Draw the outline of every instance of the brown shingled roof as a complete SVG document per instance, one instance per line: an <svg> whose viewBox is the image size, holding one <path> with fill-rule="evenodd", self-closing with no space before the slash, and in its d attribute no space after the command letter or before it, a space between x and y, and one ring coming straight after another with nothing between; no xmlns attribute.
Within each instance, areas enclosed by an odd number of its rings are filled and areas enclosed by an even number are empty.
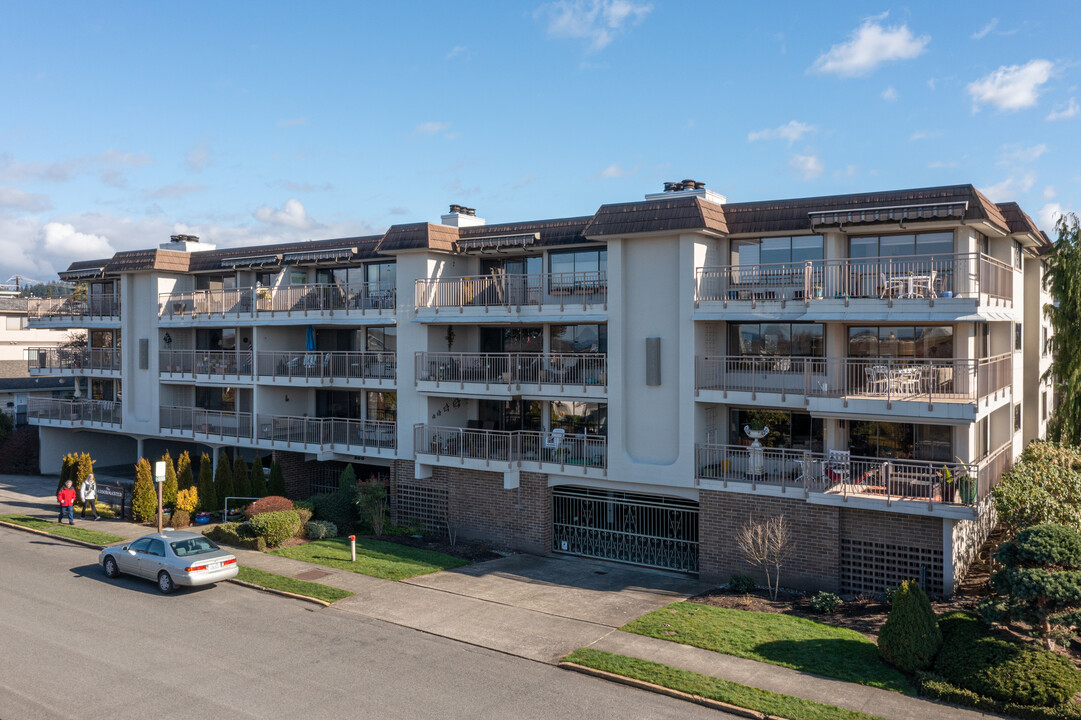
<svg viewBox="0 0 1081 720"><path fill-rule="evenodd" d="M594 216L577 217L498 224L459 228L459 239L480 239L493 236L539 233L539 240L533 246L551 246L584 243L588 241L582 232Z"/></svg>
<svg viewBox="0 0 1081 720"><path fill-rule="evenodd" d="M70 264L67 270L57 273L61 280L67 280L69 275L83 276L87 271L96 270L103 268L109 263L110 258L105 258L91 260L77 261Z"/></svg>
<svg viewBox="0 0 1081 720"><path fill-rule="evenodd" d="M1030 216L1025 213L1015 201L997 204L1009 228L1010 233L1031 234L1041 246L1050 242L1046 235L1038 228Z"/></svg>
<svg viewBox="0 0 1081 720"><path fill-rule="evenodd" d="M394 225L389 228L376 248L379 252L429 248L429 249L450 251L454 250L459 233L458 228L423 222L408 224Z"/></svg>
<svg viewBox="0 0 1081 720"><path fill-rule="evenodd" d="M116 253L106 266L105 271L108 275L126 272L150 270L184 273L189 271L189 261L190 253L157 249L147 250L124 251Z"/></svg>
<svg viewBox="0 0 1081 720"><path fill-rule="evenodd" d="M670 199L660 199L629 203L603 205L584 229L581 234L591 237L688 230L709 230L721 233L727 232L725 207L694 197L674 197Z"/></svg>

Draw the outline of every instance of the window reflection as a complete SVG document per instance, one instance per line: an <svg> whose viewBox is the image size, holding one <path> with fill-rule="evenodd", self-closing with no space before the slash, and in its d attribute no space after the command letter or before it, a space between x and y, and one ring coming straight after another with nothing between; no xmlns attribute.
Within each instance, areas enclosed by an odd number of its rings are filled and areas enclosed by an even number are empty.
<svg viewBox="0 0 1081 720"><path fill-rule="evenodd" d="M811 357L824 357L824 326L816 323L730 323L729 328L729 354L745 356L751 355Z"/></svg>

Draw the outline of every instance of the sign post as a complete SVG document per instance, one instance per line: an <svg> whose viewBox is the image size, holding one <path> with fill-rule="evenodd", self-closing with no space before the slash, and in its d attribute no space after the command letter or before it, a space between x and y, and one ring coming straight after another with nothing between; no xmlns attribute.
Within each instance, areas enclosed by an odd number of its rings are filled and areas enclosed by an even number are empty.
<svg viewBox="0 0 1081 720"><path fill-rule="evenodd" d="M158 502L157 513L157 528L159 535L163 531L163 485L165 480L166 468L164 461L159 461L155 463L155 475L154 479L157 489L157 498Z"/></svg>

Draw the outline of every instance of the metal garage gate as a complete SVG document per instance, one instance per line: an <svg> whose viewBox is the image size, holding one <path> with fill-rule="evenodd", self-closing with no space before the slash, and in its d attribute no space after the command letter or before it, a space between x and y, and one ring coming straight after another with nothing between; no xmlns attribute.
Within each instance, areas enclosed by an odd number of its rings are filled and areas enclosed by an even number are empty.
<svg viewBox="0 0 1081 720"><path fill-rule="evenodd" d="M680 499L574 487L560 486L553 489L553 551L689 573L698 573L698 502Z"/></svg>

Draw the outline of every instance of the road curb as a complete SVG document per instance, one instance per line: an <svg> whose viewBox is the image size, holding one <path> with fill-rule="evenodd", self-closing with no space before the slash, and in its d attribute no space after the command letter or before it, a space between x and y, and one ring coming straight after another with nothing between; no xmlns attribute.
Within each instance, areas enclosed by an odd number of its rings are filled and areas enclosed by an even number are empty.
<svg viewBox="0 0 1081 720"><path fill-rule="evenodd" d="M756 720L787 720L780 717L766 714L727 703L687 693L633 678L565 661L559 661L558 667L567 670L626 685L651 692L694 703L710 708L727 712L731 714Z"/></svg>
<svg viewBox="0 0 1081 720"><path fill-rule="evenodd" d="M63 536L5 521L0 521L0 526L14 529L55 539L69 543L95 549L100 550L107 546L102 545Z"/></svg>
<svg viewBox="0 0 1081 720"><path fill-rule="evenodd" d="M323 607L329 607L332 603L307 596L296 594L281 590L270 588L240 580L232 577L229 582L245 587L281 596L317 604Z"/></svg>

